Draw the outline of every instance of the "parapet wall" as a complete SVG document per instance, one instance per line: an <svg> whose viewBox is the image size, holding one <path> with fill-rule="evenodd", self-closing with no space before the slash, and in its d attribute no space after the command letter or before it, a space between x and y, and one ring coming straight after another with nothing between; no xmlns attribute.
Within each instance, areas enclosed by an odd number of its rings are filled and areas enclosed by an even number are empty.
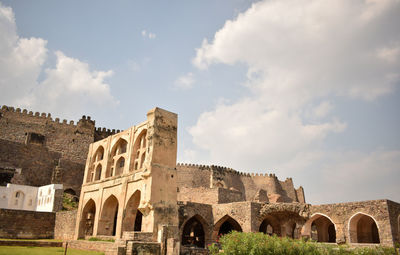
<svg viewBox="0 0 400 255"><path fill-rule="evenodd" d="M298 202L305 203L303 187L299 187L296 191L294 187L292 179L288 177L285 181L281 181L273 174L253 174L240 172L229 168L211 165L212 166L189 164L181 164L177 163L178 179L178 187L197 188L224 188L234 191L238 191L242 193L246 201L255 201L259 199L259 193L268 193L269 201L262 201L265 202Z"/></svg>
<svg viewBox="0 0 400 255"><path fill-rule="evenodd" d="M29 239L52 239L54 235L55 213L49 212L42 212L28 211L18 210L0 209L0 238L6 238Z"/></svg>

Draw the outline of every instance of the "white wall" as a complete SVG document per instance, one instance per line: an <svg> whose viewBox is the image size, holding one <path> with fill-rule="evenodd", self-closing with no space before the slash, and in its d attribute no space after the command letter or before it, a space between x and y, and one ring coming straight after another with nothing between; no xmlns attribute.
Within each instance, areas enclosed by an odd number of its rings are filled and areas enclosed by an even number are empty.
<svg viewBox="0 0 400 255"><path fill-rule="evenodd" d="M63 189L62 184L53 184L40 187L36 187L23 185L11 184L7 184L7 187L0 187L0 208L9 209L24 210L37 211L48 212L52 212L54 207L54 197L56 189Z"/></svg>
<svg viewBox="0 0 400 255"><path fill-rule="evenodd" d="M37 203L36 211L49 212L53 211L54 206L54 202L55 190L57 189L61 189L63 188L62 184L49 184L51 185L42 186L38 188Z"/></svg>

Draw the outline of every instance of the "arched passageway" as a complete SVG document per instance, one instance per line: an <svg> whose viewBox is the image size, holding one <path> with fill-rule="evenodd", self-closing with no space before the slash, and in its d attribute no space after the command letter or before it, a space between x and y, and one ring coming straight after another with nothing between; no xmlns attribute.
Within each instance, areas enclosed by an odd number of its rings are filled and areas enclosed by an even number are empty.
<svg viewBox="0 0 400 255"><path fill-rule="evenodd" d="M78 238L83 238L86 236L91 236L93 235L93 231L94 223L96 212L96 207L95 203L91 198L85 205L82 211L80 223L79 230Z"/></svg>
<svg viewBox="0 0 400 255"><path fill-rule="evenodd" d="M270 235L274 235L280 236L281 233L280 228L281 228L277 219L274 217L270 215L269 215L265 217L261 224L259 228L259 232Z"/></svg>
<svg viewBox="0 0 400 255"><path fill-rule="evenodd" d="M122 231L141 231L142 219L142 214L138 209L139 203L140 205L140 200L141 192L138 190L136 190L129 199L126 205L123 221L122 226Z"/></svg>
<svg viewBox="0 0 400 255"><path fill-rule="evenodd" d="M233 231L243 232L242 231L242 229L239 223L231 217L227 215L226 215L220 219L215 225L214 227L212 239L215 240L219 237L223 235L227 234Z"/></svg>
<svg viewBox="0 0 400 255"><path fill-rule="evenodd" d="M380 243L380 240L378 227L374 219L370 216L362 213L359 213L353 216L352 216L349 222L350 242L353 243Z"/></svg>
<svg viewBox="0 0 400 255"><path fill-rule="evenodd" d="M112 195L104 202L101 214L98 225L98 235L115 236L116 232L117 219L118 213L118 201L116 197Z"/></svg>
<svg viewBox="0 0 400 255"><path fill-rule="evenodd" d="M201 248L205 248L205 232L203 226L204 225L200 222L201 217L197 215L189 219L184 225L182 233L182 245L187 246L192 246Z"/></svg>
<svg viewBox="0 0 400 255"><path fill-rule="evenodd" d="M330 218L329 218L325 215L317 213L318 214L314 214L304 225L303 228L303 235L309 236L312 240L319 242L326 242L335 243L336 241L336 229L334 224Z"/></svg>
<svg viewBox="0 0 400 255"><path fill-rule="evenodd" d="M300 238L300 226L302 226L305 221L303 217L302 217L297 213L290 211L275 211L261 216L264 218L260 225L259 231L270 235L274 234L281 237Z"/></svg>

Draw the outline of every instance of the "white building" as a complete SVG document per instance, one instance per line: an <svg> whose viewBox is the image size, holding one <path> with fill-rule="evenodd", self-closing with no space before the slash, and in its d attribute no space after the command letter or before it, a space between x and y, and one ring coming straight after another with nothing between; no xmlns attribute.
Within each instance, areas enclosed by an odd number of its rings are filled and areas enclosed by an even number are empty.
<svg viewBox="0 0 400 255"><path fill-rule="evenodd" d="M52 184L44 186L38 187L14 184L7 184L7 186L5 187L0 186L0 208L9 209L34 211L49 212L55 211L56 207L55 206L57 202L56 199L56 195L62 194L63 186L62 184Z"/></svg>

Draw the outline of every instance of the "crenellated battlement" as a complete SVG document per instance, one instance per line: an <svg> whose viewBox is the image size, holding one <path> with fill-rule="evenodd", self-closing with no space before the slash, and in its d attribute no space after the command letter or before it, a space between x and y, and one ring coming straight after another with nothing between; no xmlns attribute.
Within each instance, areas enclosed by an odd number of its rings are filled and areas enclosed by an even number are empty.
<svg viewBox="0 0 400 255"><path fill-rule="evenodd" d="M183 167L187 168L203 170L214 171L217 173L222 174L227 173L236 175L240 176L257 177L266 177L278 179L278 178L275 174L271 173L249 173L238 171L228 167L223 166L211 165L192 164L190 163L177 163L177 167ZM291 180L293 178L286 178Z"/></svg>
<svg viewBox="0 0 400 255"><path fill-rule="evenodd" d="M61 119L57 117L58 118L53 119L50 113L46 113L34 112L26 109L16 108L9 106L4 105L0 107L0 111L3 115L7 114L14 115L16 119L22 120L25 118L36 121L42 121L47 123L58 124L63 126L78 127L83 125L83 124L87 125L88 124L93 126L94 128L95 124L95 121L90 119L92 117L83 115L81 119L78 120L77 124L72 120L69 121L65 119L61 120Z"/></svg>

